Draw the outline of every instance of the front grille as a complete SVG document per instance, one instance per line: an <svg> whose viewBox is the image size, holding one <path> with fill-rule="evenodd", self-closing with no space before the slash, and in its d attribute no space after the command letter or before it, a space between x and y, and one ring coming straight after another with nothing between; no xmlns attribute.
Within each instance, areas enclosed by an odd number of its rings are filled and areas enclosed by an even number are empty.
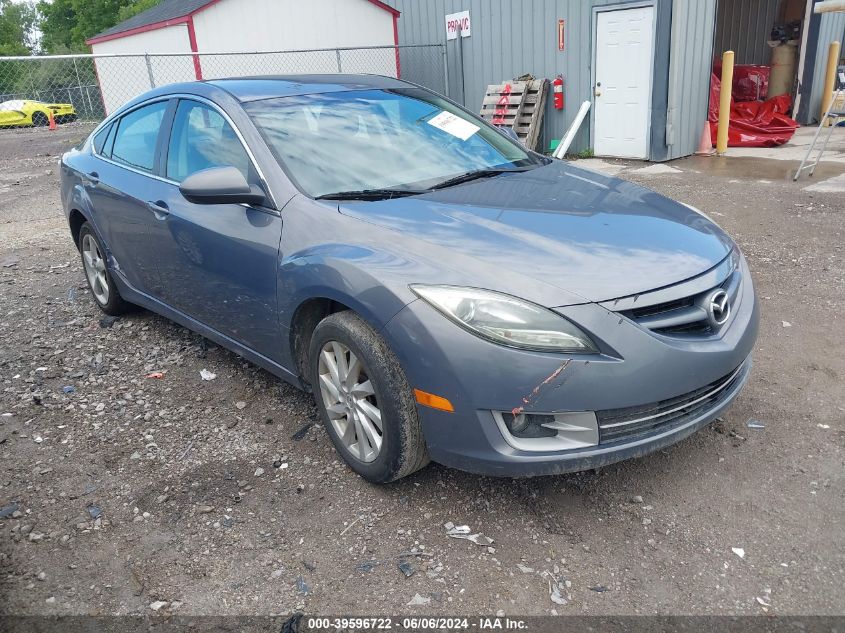
<svg viewBox="0 0 845 633"><path fill-rule="evenodd" d="M683 395L653 403L634 407L606 410L596 412L599 429L599 444L605 444L634 440L640 437L678 427L722 403L731 392L734 385L742 379L744 364L729 374L707 385Z"/></svg>
<svg viewBox="0 0 845 633"><path fill-rule="evenodd" d="M734 271L720 284L703 292L663 302L620 311L622 314L645 328L664 335L679 335L704 336L714 333L717 329L710 323L706 306L707 298L718 288L724 289L728 294L730 304L735 307L741 281L739 271Z"/></svg>
<svg viewBox="0 0 845 633"><path fill-rule="evenodd" d="M685 297L683 298L634 309L628 311L629 316L635 320L639 320L648 317L663 314L684 308L692 307L694 304L694 297Z"/></svg>

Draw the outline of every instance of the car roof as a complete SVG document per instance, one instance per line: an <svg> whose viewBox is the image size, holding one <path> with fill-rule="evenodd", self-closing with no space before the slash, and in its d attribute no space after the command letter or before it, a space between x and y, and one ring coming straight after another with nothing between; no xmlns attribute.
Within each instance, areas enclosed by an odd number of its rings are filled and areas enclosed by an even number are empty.
<svg viewBox="0 0 845 633"><path fill-rule="evenodd" d="M195 95L217 101L229 99L241 103L291 96L357 90L376 90L419 87L414 84L386 76L362 74L299 74L271 76L241 77L167 84L137 96L113 111L106 120L112 120L137 105L152 99L181 94Z"/></svg>
<svg viewBox="0 0 845 633"><path fill-rule="evenodd" d="M211 80L204 82L224 90L242 102L247 102L280 97L354 90L402 88L413 87L412 84L390 77L366 74L294 74L287 75L244 77Z"/></svg>

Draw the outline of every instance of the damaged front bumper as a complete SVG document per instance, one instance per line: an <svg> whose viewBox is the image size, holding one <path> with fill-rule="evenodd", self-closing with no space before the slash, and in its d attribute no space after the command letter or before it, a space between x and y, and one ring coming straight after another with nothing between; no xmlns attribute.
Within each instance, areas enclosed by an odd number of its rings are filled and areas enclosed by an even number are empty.
<svg viewBox="0 0 845 633"><path fill-rule="evenodd" d="M444 429L445 425L466 422L475 426L482 431L485 439L468 444L450 443L448 435L430 447L432 460L447 466L466 471L486 475L516 477L559 474L599 468L624 460L643 456L678 442L691 435L710 423L729 407L744 385L750 373L752 363L750 357L740 368L738 378L714 405L674 423L659 427L654 431L629 439L581 448L544 452L521 450L514 447L496 423L493 412L475 411L476 420L459 422L446 419L450 414L438 411L421 411L424 426Z"/></svg>
<svg viewBox="0 0 845 633"><path fill-rule="evenodd" d="M418 407L431 459L445 465L476 473L503 476L525 476L582 471L646 454L684 439L713 420L730 405L748 379L758 327L758 306L749 275L739 292L741 296L730 322L717 335L703 339L662 336L596 303L558 309L596 340L603 353L571 356L507 348L485 341L454 325L422 300L411 303L390 321L383 332L399 358L413 387L448 398L456 409L453 413ZM504 421L522 413L545 416L551 427L561 429L556 444L513 437Z"/></svg>

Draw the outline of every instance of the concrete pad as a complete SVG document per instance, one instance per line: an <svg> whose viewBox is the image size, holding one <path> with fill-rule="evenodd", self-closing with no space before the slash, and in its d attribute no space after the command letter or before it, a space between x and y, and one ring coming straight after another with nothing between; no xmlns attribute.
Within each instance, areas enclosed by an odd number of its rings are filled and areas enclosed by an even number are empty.
<svg viewBox="0 0 845 633"><path fill-rule="evenodd" d="M845 192L845 174L840 175L803 187L803 191L833 193L838 193Z"/></svg>
<svg viewBox="0 0 845 633"><path fill-rule="evenodd" d="M751 182L762 185L770 185L780 182L792 182L800 161L789 161L758 157L744 157L691 156L672 162L686 174L691 174L695 169L703 175L724 177L728 184L737 184L741 182ZM802 176L799 187L813 184L841 174L845 171L845 163L839 162L822 161L817 168L814 179L809 181L805 172Z"/></svg>
<svg viewBox="0 0 845 633"><path fill-rule="evenodd" d="M589 158L587 159L580 159L574 162L577 166L596 171L610 176L614 176L620 173L625 167L624 165L609 163L603 160L596 158Z"/></svg>
<svg viewBox="0 0 845 633"><path fill-rule="evenodd" d="M726 156L733 157L765 158L786 161L802 161L817 131L816 126L806 126L798 129L788 143L775 147L752 148L748 147L729 147ZM845 163L845 127L836 127L833 131L825 152L822 158L822 162ZM822 130L816 150L820 147L829 129L826 128Z"/></svg>
<svg viewBox="0 0 845 633"><path fill-rule="evenodd" d="M631 173L650 176L651 175L660 175L678 173L683 173L681 170L662 163L656 163L645 167L631 171Z"/></svg>

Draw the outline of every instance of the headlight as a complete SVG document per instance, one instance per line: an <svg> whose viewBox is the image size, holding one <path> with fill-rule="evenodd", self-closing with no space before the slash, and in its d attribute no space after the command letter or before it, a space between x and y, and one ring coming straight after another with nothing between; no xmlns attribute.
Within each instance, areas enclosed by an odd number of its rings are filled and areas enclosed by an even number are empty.
<svg viewBox="0 0 845 633"><path fill-rule="evenodd" d="M587 335L571 322L551 310L506 294L485 290L453 286L412 285L411 289L420 297L449 318L478 336L503 345L534 350L563 352L586 353L596 352L597 348Z"/></svg>

